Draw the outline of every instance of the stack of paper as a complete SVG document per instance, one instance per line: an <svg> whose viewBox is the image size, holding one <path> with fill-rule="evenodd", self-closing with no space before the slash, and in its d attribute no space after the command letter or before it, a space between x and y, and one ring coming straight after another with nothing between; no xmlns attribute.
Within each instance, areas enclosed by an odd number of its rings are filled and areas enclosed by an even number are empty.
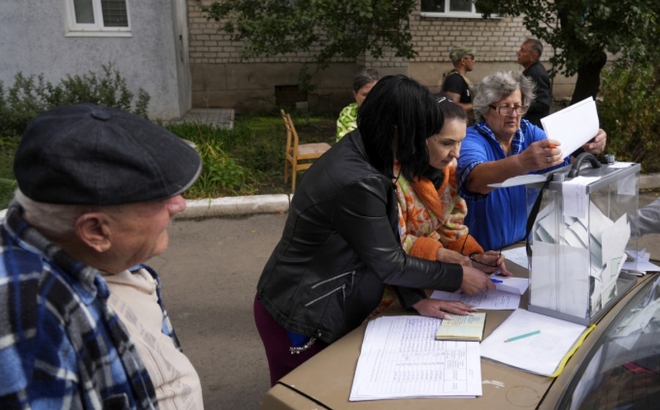
<svg viewBox="0 0 660 410"><path fill-rule="evenodd" d="M626 254L628 255L628 259L623 263L623 269L633 273L635 273L639 276L643 276L648 272L656 272L660 271L660 267L650 262L650 254L644 248L638 251L633 249L627 249Z"/></svg>
<svg viewBox="0 0 660 410"><path fill-rule="evenodd" d="M441 321L440 319L418 316L378 317L368 323L357 366L350 396L350 401L427 397L474 397L482 394L479 342L452 342L435 340L436 331Z"/></svg>
<svg viewBox="0 0 660 410"><path fill-rule="evenodd" d="M525 292L529 285L529 280L525 278L497 276L492 278L500 282L495 284L497 289L469 296L461 291L454 292L454 293L435 290L430 297L436 299L451 301L459 301L478 309L487 310L513 310L519 307L521 296Z"/></svg>
<svg viewBox="0 0 660 410"><path fill-rule="evenodd" d="M454 315L452 320L442 320L442 321L436 333L436 340L465 341L480 341L482 340L486 317L486 313L482 312L478 312L465 316Z"/></svg>

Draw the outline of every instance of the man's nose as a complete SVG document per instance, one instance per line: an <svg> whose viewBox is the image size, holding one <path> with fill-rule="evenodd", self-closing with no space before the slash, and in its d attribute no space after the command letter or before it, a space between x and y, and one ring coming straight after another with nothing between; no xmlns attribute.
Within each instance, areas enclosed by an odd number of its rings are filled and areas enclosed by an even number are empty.
<svg viewBox="0 0 660 410"><path fill-rule="evenodd" d="M186 204L185 199L181 196L183 195L178 195L169 199L168 204L167 203L168 210L172 216L186 209Z"/></svg>

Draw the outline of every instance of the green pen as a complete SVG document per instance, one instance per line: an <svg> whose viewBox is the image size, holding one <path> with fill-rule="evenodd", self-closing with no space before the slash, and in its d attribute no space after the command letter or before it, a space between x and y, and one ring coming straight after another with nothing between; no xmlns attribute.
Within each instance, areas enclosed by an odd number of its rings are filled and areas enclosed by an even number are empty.
<svg viewBox="0 0 660 410"><path fill-rule="evenodd" d="M540 330L536 330L536 331L531 332L510 338L505 340L504 343L509 342L532 336L540 333Z"/></svg>

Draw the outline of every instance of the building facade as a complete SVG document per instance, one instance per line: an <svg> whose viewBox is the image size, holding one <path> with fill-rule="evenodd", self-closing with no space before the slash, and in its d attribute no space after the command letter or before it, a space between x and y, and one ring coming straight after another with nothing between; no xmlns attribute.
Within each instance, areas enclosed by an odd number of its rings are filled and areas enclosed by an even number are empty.
<svg viewBox="0 0 660 410"><path fill-rule="evenodd" d="M6 90L13 84L14 76L19 72L26 76L43 74L44 79L55 85L68 75L85 75L91 72L102 74L102 65L111 64L126 80L128 89L136 91L141 87L150 94L149 117L167 119L180 117L191 108L191 81L188 63L188 37L187 17L188 5L186 0L88 0L84 1L72 0L1 0L0 6L0 78Z"/></svg>
<svg viewBox="0 0 660 410"><path fill-rule="evenodd" d="M488 74L501 69L523 70L516 62L516 52L522 43L530 34L523 25L522 17L503 16L485 20L476 11L470 0L461 1L439 0L423 2L426 9L422 11L422 1L418 2L416 9L410 16L412 40L417 56L412 59L390 57L377 60L364 56L353 61L337 59L317 76L315 93L306 94L298 89L298 72L302 64L313 62L312 53L300 53L244 60L240 58L241 43L233 42L228 34L219 31L219 23L207 20L199 5L209 5L213 0L189 0L190 65L192 80L192 106L201 108L212 107L234 108L239 112L253 109L270 108L277 105L286 105L297 99L322 110L338 110L352 100L351 86L353 75L362 67L374 67L384 75L401 73L410 76L433 90L439 90L444 74L452 68L448 53L454 45L466 45L476 50L474 71L467 76L475 83ZM554 80L554 95L556 100L571 95L575 79L558 76ZM541 59L548 69L553 50L547 46Z"/></svg>

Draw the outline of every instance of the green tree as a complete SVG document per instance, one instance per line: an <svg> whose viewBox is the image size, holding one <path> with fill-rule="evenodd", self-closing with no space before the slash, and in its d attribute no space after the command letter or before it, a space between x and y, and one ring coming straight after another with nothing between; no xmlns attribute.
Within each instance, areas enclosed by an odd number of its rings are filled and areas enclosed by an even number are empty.
<svg viewBox="0 0 660 410"><path fill-rule="evenodd" d="M312 52L317 71L326 68L331 60L337 57L353 59L367 52L375 58L382 58L385 50L392 50L397 57L413 58L415 54L412 44L408 17L415 7L417 0L220 0L202 8L208 18L221 22L220 29L230 34L233 41L243 41L242 58L277 55L298 52ZM310 89L311 75L308 70L308 66L304 65L301 71L301 86Z"/></svg>
<svg viewBox="0 0 660 410"><path fill-rule="evenodd" d="M637 59L657 58L657 38L660 33L659 24L660 1L654 0L628 0L624 1L602 0L475 0L476 7L487 16L496 13L516 16L523 15L524 26L535 36L551 45L558 52L550 59L554 66L551 75L560 72L568 76L578 74L576 85L571 103L579 101L589 96L597 96L600 86L600 74L607 61L607 52L614 54L621 53L624 58Z"/></svg>

